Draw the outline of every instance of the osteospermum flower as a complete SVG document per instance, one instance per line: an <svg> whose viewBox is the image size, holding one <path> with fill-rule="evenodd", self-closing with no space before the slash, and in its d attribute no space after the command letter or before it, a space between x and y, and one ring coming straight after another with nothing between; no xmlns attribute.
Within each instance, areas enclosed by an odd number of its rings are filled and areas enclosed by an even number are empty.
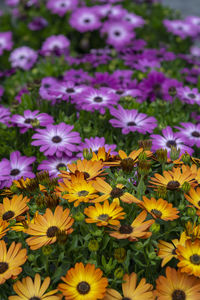
<svg viewBox="0 0 200 300"><path fill-rule="evenodd" d="M36 215L37 217L38 215L38 211L37 211L32 219L30 217L29 213L27 213L27 217L25 218L24 216L20 216L15 219L18 221L20 221L14 224L14 225L10 227L11 229L17 232L21 232L20 231L27 233L26 232L28 228L29 224L34 223Z"/></svg>
<svg viewBox="0 0 200 300"><path fill-rule="evenodd" d="M172 220L179 218L178 213L180 212L176 209L178 208L174 208L171 203L169 203L161 198L157 200L155 198L151 197L151 199L149 199L145 196L143 196L143 201L142 201L138 204L143 208L147 210L155 219L161 219L165 221Z"/></svg>
<svg viewBox="0 0 200 300"><path fill-rule="evenodd" d="M28 70L32 68L32 67L35 63L38 57L37 52L30 48L25 46L13 50L9 58L9 60L11 63L12 67L18 67L24 70Z"/></svg>
<svg viewBox="0 0 200 300"><path fill-rule="evenodd" d="M28 210L29 210L29 206L28 208L27 203L30 200L26 197L23 198L23 195L15 195L11 198L13 199L3 198L3 203L0 203L0 216L2 219L7 221L13 219L22 214Z"/></svg>
<svg viewBox="0 0 200 300"><path fill-rule="evenodd" d="M179 36L183 39L187 38L188 37L193 37L197 35L198 31L196 30L196 26L195 26L187 21L183 20L164 20L163 23L167 30L167 31Z"/></svg>
<svg viewBox="0 0 200 300"><path fill-rule="evenodd" d="M104 298L104 300L120 300L131 299L150 300L154 299L152 289L153 291L153 286L150 284L146 283L146 279L144 278L141 279L138 285L137 284L137 274L133 272L130 275L126 274L123 277L123 281L122 286L123 296L117 291L113 289L109 289L109 287L106 291L106 294Z"/></svg>
<svg viewBox="0 0 200 300"><path fill-rule="evenodd" d="M29 222L29 227L26 231L27 234L32 235L32 236L27 239L26 240L27 244L29 245L31 250L36 250L44 246L52 244L56 242L57 240L57 236L56 236L59 232L63 232L66 236L70 234L73 230L71 227L74 221L74 219L69 216L70 212L68 208L64 210L61 206L57 206L54 213L48 208L47 208L45 213L43 216L38 214L34 219L34 224L30 223Z"/></svg>
<svg viewBox="0 0 200 300"><path fill-rule="evenodd" d="M69 22L70 25L77 30L82 33L84 32L91 31L98 29L101 25L101 23L98 15L95 10L91 7L80 7L82 8L77 8L71 15Z"/></svg>
<svg viewBox="0 0 200 300"><path fill-rule="evenodd" d="M92 300L103 299L108 283L108 278L102 277L103 273L99 268L95 269L95 265L87 264L85 267L82 262L75 264L75 267L70 269L65 276L60 278L65 282L58 285L58 289L62 292L66 299L81 300L94 299Z"/></svg>
<svg viewBox="0 0 200 300"><path fill-rule="evenodd" d="M4 235L5 237L6 232L9 230L8 225L8 223L2 219L0 219L0 238L1 240Z"/></svg>
<svg viewBox="0 0 200 300"><path fill-rule="evenodd" d="M114 225L118 226L120 224L119 220L124 219L125 212L123 212L123 208L119 206L118 205L118 204L114 202L110 204L109 203L107 199L102 205L100 203L96 203L95 206L88 206L90 207L84 209L84 214L88 216L89 217L84 220L88 223L97 223L97 226L101 226Z"/></svg>
<svg viewBox="0 0 200 300"><path fill-rule="evenodd" d="M9 109L5 107L1 106L0 107L0 123L2 123L8 125L8 123L10 119L10 115L11 113Z"/></svg>
<svg viewBox="0 0 200 300"><path fill-rule="evenodd" d="M155 151L162 148L165 149L167 149L168 153L168 157L170 155L171 147L177 147L179 150L180 148L180 155L186 152L187 152L190 154L194 153L193 152L193 149L187 146L186 147L187 141L187 139L179 136L178 133L174 133L171 128L172 127L168 126L166 128L162 130L162 137L161 135L153 134L150 136L152 139L152 150Z"/></svg>
<svg viewBox="0 0 200 300"><path fill-rule="evenodd" d="M96 202L95 200L98 196L97 191L93 186L91 181L87 182L84 178L83 174L79 173L77 176L73 175L72 174L70 180L63 179L63 182L59 182L59 187L56 188L58 195L65 199L69 202L74 202L74 206L76 207L82 202L88 203Z"/></svg>
<svg viewBox="0 0 200 300"><path fill-rule="evenodd" d="M57 14L61 17L65 15L67 11L69 11L73 10L77 7L78 3L78 0L55 0L57 1L52 0L48 0L46 7L47 5L47 7L52 13Z"/></svg>
<svg viewBox="0 0 200 300"><path fill-rule="evenodd" d="M179 129L179 132L176 134L185 139L186 139L186 143L191 147L195 145L198 147L200 147L200 124L194 124L190 122L186 122L188 123L180 123L182 127L176 126L175 128Z"/></svg>
<svg viewBox="0 0 200 300"><path fill-rule="evenodd" d="M192 88L192 89L188 87L181 87L179 88L178 89L178 96L182 102L190 104L192 104L192 105L196 103L196 104L200 105L200 94L197 88Z"/></svg>
<svg viewBox="0 0 200 300"><path fill-rule="evenodd" d="M58 296L57 291L57 289L49 291L50 292L45 293L45 292L48 288L50 284L50 277L46 277L41 285L41 278L39 274L35 274L34 281L29 277L22 278L22 281L18 281L14 283L13 288L16 293L19 296L9 296L8 300L18 300L22 299L22 294L24 300L31 300L29 299L40 300L44 299L47 300L57 300L61 299L59 294Z"/></svg>
<svg viewBox="0 0 200 300"><path fill-rule="evenodd" d="M13 45L12 36L12 32L0 32L0 55L2 55L5 49L6 50L8 51L12 49Z"/></svg>
<svg viewBox="0 0 200 300"><path fill-rule="evenodd" d="M185 194L184 195L187 200L196 208L200 211L200 187L197 187L196 191L193 187L191 187L189 193L189 195Z"/></svg>
<svg viewBox="0 0 200 300"><path fill-rule="evenodd" d="M25 249L21 249L22 244L13 242L12 243L8 250L7 250L5 241L4 240L0 240L0 284L2 284L8 279L12 277L14 277L21 273L22 271L21 265L23 265L27 259L27 250Z"/></svg>
<svg viewBox="0 0 200 300"><path fill-rule="evenodd" d="M32 136L32 139L36 139L31 144L35 146L41 146L39 151L43 152L47 156L51 156L56 155L56 156L61 158L62 154L66 154L68 156L72 156L72 152L77 151L77 146L74 144L80 143L81 139L79 134L80 133L71 131L74 127L73 125L68 125L62 122L63 123L61 123L57 125L47 125L46 129L36 129L37 133Z"/></svg>
<svg viewBox="0 0 200 300"><path fill-rule="evenodd" d="M148 115L141 113L134 109L130 110L126 109L119 105L117 109L113 108L109 109L112 116L116 117L116 119L112 119L109 121L112 125L113 127L122 128L122 132L123 134L127 134L130 132L134 132L136 131L143 134L149 133L153 133L152 132L157 125L156 120L154 117L148 117Z"/></svg>
<svg viewBox="0 0 200 300"><path fill-rule="evenodd" d="M154 291L154 295L157 296L157 299L160 300L168 299L179 300L185 299L190 300L198 300L200 296L200 280L198 279L193 276L189 276L186 274L182 274L180 270L172 269L174 268L167 267L166 270L166 277L162 276L158 276L160 277L156 280L156 290Z"/></svg>
<svg viewBox="0 0 200 300"><path fill-rule="evenodd" d="M33 31L38 31L46 27L47 25L48 27L48 22L45 18L41 17L34 17L28 25L28 28Z"/></svg>
<svg viewBox="0 0 200 300"><path fill-rule="evenodd" d="M149 227L154 223L154 220L150 220L146 221L145 220L147 216L147 212L146 211L142 211L134 220L131 224L124 224L117 226L110 227L116 231L110 232L110 236L111 236L118 239L127 239L130 241L136 241L140 238L144 239L149 237L153 234L150 232L148 232Z"/></svg>
<svg viewBox="0 0 200 300"><path fill-rule="evenodd" d="M67 54L69 49L70 43L69 39L63 35L53 35L49 37L43 42L41 50L41 53L46 56L53 55L53 54L59 56L63 54Z"/></svg>

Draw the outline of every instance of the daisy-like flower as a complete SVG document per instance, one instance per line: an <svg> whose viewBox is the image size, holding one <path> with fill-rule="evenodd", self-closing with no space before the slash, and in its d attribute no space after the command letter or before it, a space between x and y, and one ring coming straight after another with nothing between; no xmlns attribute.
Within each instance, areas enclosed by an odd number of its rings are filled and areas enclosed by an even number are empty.
<svg viewBox="0 0 200 300"><path fill-rule="evenodd" d="M65 72L63 76L63 80L67 82L68 81L72 81L76 83L76 84L80 84L89 83L91 82L92 78L87 72L82 69L77 69L79 70L74 69L70 69Z"/></svg>
<svg viewBox="0 0 200 300"><path fill-rule="evenodd" d="M98 14L97 14L95 9L91 7L82 7L75 10L74 11L71 15L69 22L70 25L77 30L82 33L84 32L96 30L101 26L101 23Z"/></svg>
<svg viewBox="0 0 200 300"><path fill-rule="evenodd" d="M190 122L186 122L188 123L180 123L183 128L182 128L178 126L174 127L180 130L177 135L186 139L186 143L191 147L195 145L198 147L200 147L200 124L194 124Z"/></svg>
<svg viewBox="0 0 200 300"><path fill-rule="evenodd" d="M189 195L185 194L184 195L187 200L196 208L200 211L200 187L197 187L196 191L193 187L191 187L189 193Z"/></svg>
<svg viewBox="0 0 200 300"><path fill-rule="evenodd" d="M161 135L153 134L150 136L152 139L152 150L155 151L162 148L165 149L167 149L168 153L168 157L170 155L171 149L172 146L177 148L180 149L180 155L186 153L184 152L188 152L190 155L192 154L194 150L191 148L185 145L186 143L187 145L187 140L185 137L181 137L176 133L173 132L171 127L169 126L166 127L166 128L162 130L162 137Z"/></svg>
<svg viewBox="0 0 200 300"><path fill-rule="evenodd" d="M75 127L72 125L68 125L62 122L63 123L61 123L57 125L49 125L44 129L36 129L37 133L32 136L32 139L36 139L31 144L35 146L41 146L40 148L40 152L44 152L45 156L50 156L57 155L55 156L60 157L64 154L71 157L72 156L72 152L77 151L77 147L78 146L74 145L80 143L81 139L79 134L78 132L74 132L71 130Z"/></svg>
<svg viewBox="0 0 200 300"><path fill-rule="evenodd" d="M65 199L69 202L74 202L74 206L77 207L81 202L90 203L96 202L95 200L98 196L97 190L93 187L92 182L92 181L87 182L84 178L83 174L80 173L76 175L78 176L72 175L71 176L71 180L63 179L63 182L59 182L59 187L56 188L57 194L61 197Z"/></svg>
<svg viewBox="0 0 200 300"><path fill-rule="evenodd" d="M2 284L8 279L12 277L14 277L21 273L22 271L21 265L22 265L26 262L27 258L27 250L25 249L21 249L22 244L20 243L15 244L15 242L12 242L12 243L8 250L7 250L5 241L4 240L0 240L0 284Z"/></svg>
<svg viewBox="0 0 200 300"><path fill-rule="evenodd" d="M193 241L197 239L200 239L200 225L196 225L196 223L192 223L188 221L186 225L185 226L185 232L184 230L183 234L185 237L185 239L191 239L191 241ZM184 243L183 247L185 245Z"/></svg>
<svg viewBox="0 0 200 300"><path fill-rule="evenodd" d="M163 23L167 30L167 31L179 36L183 39L187 38L188 37L194 37L197 35L198 31L196 30L196 26L195 26L187 21L183 20L164 20Z"/></svg>
<svg viewBox="0 0 200 300"><path fill-rule="evenodd" d="M52 77L47 77L43 78L41 82L41 86L39 90L39 93L42 99L50 101L52 101L52 104L55 104L56 100L55 95L52 95L50 92L50 91L52 88L53 87L58 83L58 80L56 78Z"/></svg>
<svg viewBox="0 0 200 300"><path fill-rule="evenodd" d="M37 211L34 216L34 218L30 219L30 217L29 213L27 213L27 217L26 218L23 216L16 217L16 220L20 222L15 223L14 225L10 227L11 229L17 232L21 232L21 231L26 233L27 230L29 226L29 224L34 223L36 215L37 217L38 215L38 211Z"/></svg>
<svg viewBox="0 0 200 300"><path fill-rule="evenodd" d="M71 299L76 300L87 300L91 299L95 300L99 299L103 299L104 295L105 295L106 289L108 282L107 278L102 277L103 273L99 268L95 269L95 265L87 264L85 267L81 261L80 263L76 263L74 268L72 268L66 273L65 277L60 278L65 282L58 285L58 289L62 292L65 297L65 300Z"/></svg>
<svg viewBox="0 0 200 300"><path fill-rule="evenodd" d="M30 200L26 197L23 198L23 195L15 195L11 198L13 199L3 198L3 203L0 203L0 216L3 220L7 221L13 219L14 219L18 216L21 215L28 210L29 210L29 206L28 208L27 203Z"/></svg>
<svg viewBox="0 0 200 300"><path fill-rule="evenodd" d="M78 109L80 110L93 111L97 110L102 114L106 113L105 112L105 108L112 108L114 104L115 105L117 104L120 99L120 97L114 93L112 89L106 88L95 89L90 87L89 87L80 95L76 96L74 100Z"/></svg>
<svg viewBox="0 0 200 300"><path fill-rule="evenodd" d="M105 21L101 29L101 34L103 37L105 33L107 37L107 38L106 42L114 47L119 48L117 49L123 48L123 47L131 42L135 36L135 34L133 31L132 26L129 22L121 20L113 20L109 21Z"/></svg>
<svg viewBox="0 0 200 300"><path fill-rule="evenodd" d="M149 116L143 113L139 113L136 109L128 110L130 109L125 109L121 106L119 105L117 109L113 108L110 109L110 114L115 117L117 118L115 119L110 119L109 121L113 127L122 128L122 132L123 134L127 134L130 132L134 132L136 131L143 134L150 133L152 133L154 129L157 125L157 120L153 117L147 117Z"/></svg>
<svg viewBox="0 0 200 300"><path fill-rule="evenodd" d="M24 111L24 115L12 115L12 116L10 120L13 124L18 126L20 129L20 133L24 133L30 128L32 128L42 126L48 126L46 125L51 124L54 122L53 117L45 113L39 113L38 109L34 111L26 110Z"/></svg>
<svg viewBox="0 0 200 300"><path fill-rule="evenodd" d="M26 231L27 234L32 235L32 236L27 239L26 240L27 244L29 245L31 250L36 250L44 246L52 244L56 242L57 240L57 234L60 232L64 232L66 236L73 232L73 230L71 227L74 221L74 219L69 216L70 212L70 211L67 207L64 211L62 206L57 206L54 213L48 208L47 208L45 213L44 215L40 215L38 214L34 219L34 223L29 223L29 227Z"/></svg>
<svg viewBox="0 0 200 300"><path fill-rule="evenodd" d="M200 105L200 94L197 88L192 88L192 89L188 87L182 87L178 88L178 96L182 102L189 103L187 104L192 104L192 105L196 103L196 104Z"/></svg>
<svg viewBox="0 0 200 300"><path fill-rule="evenodd" d="M186 274L182 274L180 270L176 271L177 270L172 268L168 267L166 269L166 277L162 276L158 276L160 277L156 280L156 290L154 291L154 295L156 295L158 300L170 299L175 300L198 300L200 296L200 280L196 278L193 276L189 276Z"/></svg>
<svg viewBox="0 0 200 300"><path fill-rule="evenodd" d="M120 222L119 220L124 219L125 212L123 212L123 208L119 206L118 205L118 204L114 202L110 204L109 203L107 199L102 205L100 203L96 203L95 206L88 206L90 207L84 209L84 214L88 216L89 217L84 220L88 223L96 223L97 226L102 226L113 225L117 226L121 223Z"/></svg>
<svg viewBox="0 0 200 300"><path fill-rule="evenodd" d="M7 221L5 221L2 219L0 219L0 238L1 240L3 236L5 236L7 231L9 230Z"/></svg>
<svg viewBox="0 0 200 300"><path fill-rule="evenodd" d="M100 161L92 161L84 159L85 160L77 160L77 162L68 165L69 172L63 171L61 171L61 173L60 177L64 179L65 178L70 179L72 174L76 175L78 173L83 173L84 177L84 179L88 181L91 180L95 179L97 176L101 176L105 174L100 174L104 171L103 168L103 163Z"/></svg>
<svg viewBox="0 0 200 300"><path fill-rule="evenodd" d="M59 300L61 299L60 295L57 294L58 290L57 289L50 291L46 293L45 292L48 288L50 284L50 277L46 277L41 285L41 278L39 274L35 274L34 281L29 277L22 278L22 281L18 281L14 283L13 288L16 293L19 296L9 296L8 300L21 300L23 296L23 300L44 300Z"/></svg>
<svg viewBox="0 0 200 300"><path fill-rule="evenodd" d="M132 299L149 300L153 300L154 298L152 290L153 290L153 286L150 284L146 283L146 279L144 278L143 277L137 286L137 274L133 272L130 275L126 274L123 277L123 281L122 286L123 296L117 291L113 289L107 289L106 294L103 300L125 300Z"/></svg>
<svg viewBox="0 0 200 300"><path fill-rule="evenodd" d="M153 234L152 233L147 231L151 225L155 222L154 220L150 220L146 221L145 220L147 216L147 212L146 211L142 211L134 220L131 224L125 224L117 226L110 227L116 231L110 232L110 236L111 236L118 239L127 239L130 241L136 241L141 238L144 239L145 239L151 236Z"/></svg>
<svg viewBox="0 0 200 300"><path fill-rule="evenodd" d="M2 123L8 125L8 123L10 119L10 115L11 113L9 109L2 106L0 106L0 123Z"/></svg>
<svg viewBox="0 0 200 300"><path fill-rule="evenodd" d="M35 63L38 57L37 52L30 48L25 46L13 50L9 58L9 60L11 63L12 67L18 67L24 70L28 70L32 68L32 67Z"/></svg>
<svg viewBox="0 0 200 300"><path fill-rule="evenodd" d="M139 204L140 207L144 209L148 212L156 219L161 219L165 221L174 220L180 217L178 215L179 211L176 209L178 208L173 207L171 203L169 203L161 198L157 200L155 198L151 197L151 199L149 199L145 196L143 196L143 202L142 200Z"/></svg>
<svg viewBox="0 0 200 300"><path fill-rule="evenodd" d="M163 175L157 174L159 173L154 174L154 177L151 177L149 182L154 185L150 187L154 187L156 189L160 186L166 187L169 190L176 190L181 188L185 182L188 182L191 186L195 186L197 185L195 180L196 174L196 173L188 169L183 166L184 167L177 167L172 169L172 171L165 171L164 170Z"/></svg>
<svg viewBox="0 0 200 300"><path fill-rule="evenodd" d="M34 17L30 23L29 21L28 28L33 31L38 31L46 27L47 25L48 27L48 23L46 19L42 17Z"/></svg>
<svg viewBox="0 0 200 300"><path fill-rule="evenodd" d="M13 45L12 36L12 32L0 32L0 55L2 55L5 49L6 50L8 51L12 49Z"/></svg>
<svg viewBox="0 0 200 300"><path fill-rule="evenodd" d="M48 0L46 7L47 5L47 7L52 13L57 14L61 17L63 17L66 13L67 11L71 11L75 9L76 8L78 4L78 0L55 0L57 1L52 0Z"/></svg>
<svg viewBox="0 0 200 300"><path fill-rule="evenodd" d="M43 55L48 56L53 54L59 56L63 54L67 54L69 49L70 43L69 39L63 35L52 35L45 40L42 45L41 52Z"/></svg>
<svg viewBox="0 0 200 300"><path fill-rule="evenodd" d="M133 13L126 13L126 15L124 15L122 19L126 21L132 25L132 28L136 28L141 27L145 24L145 20L140 16L137 15Z"/></svg>

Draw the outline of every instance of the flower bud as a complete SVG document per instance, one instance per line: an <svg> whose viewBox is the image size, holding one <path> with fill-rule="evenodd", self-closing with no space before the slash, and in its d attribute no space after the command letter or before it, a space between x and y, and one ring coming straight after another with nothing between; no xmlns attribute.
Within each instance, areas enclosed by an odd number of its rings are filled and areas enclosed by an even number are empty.
<svg viewBox="0 0 200 300"><path fill-rule="evenodd" d="M42 252L45 256L49 256L52 252L53 250L51 246L49 245L44 246L42 248Z"/></svg>
<svg viewBox="0 0 200 300"><path fill-rule="evenodd" d="M187 210L187 215L191 217L194 217L196 214L196 209L193 207L189 207Z"/></svg>
<svg viewBox="0 0 200 300"><path fill-rule="evenodd" d="M156 152L156 157L157 159L161 164L167 162L167 149L158 149Z"/></svg>
<svg viewBox="0 0 200 300"><path fill-rule="evenodd" d="M81 212L76 213L74 216L73 216L76 221L80 222L84 220L85 219L85 215Z"/></svg>
<svg viewBox="0 0 200 300"><path fill-rule="evenodd" d="M31 254L29 254L28 257L28 261L33 262L35 259L35 255Z"/></svg>
<svg viewBox="0 0 200 300"><path fill-rule="evenodd" d="M152 140L148 139L146 140L139 140L138 143L139 147L144 149L145 150L151 150L152 144Z"/></svg>
<svg viewBox="0 0 200 300"><path fill-rule="evenodd" d="M167 195L167 190L165 186L159 186L156 192L158 196L158 198L164 198L165 199Z"/></svg>
<svg viewBox="0 0 200 300"><path fill-rule="evenodd" d="M33 128L37 128L41 125L40 124L39 120L35 118L36 119L31 120L31 122L30 122L33 127Z"/></svg>
<svg viewBox="0 0 200 300"><path fill-rule="evenodd" d="M90 147L89 151L87 148L84 148L83 151L83 157L88 160L90 160L93 156L92 150Z"/></svg>
<svg viewBox="0 0 200 300"><path fill-rule="evenodd" d="M191 158L189 154L188 153L184 153L186 154L183 154L181 158L184 163L185 164L189 164L191 160Z"/></svg>
<svg viewBox="0 0 200 300"><path fill-rule="evenodd" d="M180 155L180 149L175 148L177 147L171 146L171 150L170 155L171 160L173 161L178 159Z"/></svg>
<svg viewBox="0 0 200 300"><path fill-rule="evenodd" d="M134 243L134 247L136 250L140 250L143 249L143 243L139 241Z"/></svg>
<svg viewBox="0 0 200 300"><path fill-rule="evenodd" d="M133 159L128 157L129 158L122 159L120 166L121 166L122 170L126 173L131 173L134 167L134 161Z"/></svg>
<svg viewBox="0 0 200 300"><path fill-rule="evenodd" d="M152 224L150 228L150 231L153 233L158 233L160 230L160 224L159 224L155 222L155 223Z"/></svg>
<svg viewBox="0 0 200 300"><path fill-rule="evenodd" d="M177 91L176 87L172 86L173 87L170 87L168 91L169 92L169 96L170 95L173 97L177 95Z"/></svg>
<svg viewBox="0 0 200 300"><path fill-rule="evenodd" d="M94 251L98 251L99 247L99 244L97 240L93 239L94 240L90 240L88 245L88 249L92 252Z"/></svg>
<svg viewBox="0 0 200 300"><path fill-rule="evenodd" d="M114 250L114 256L116 260L120 263L124 262L124 261L126 257L126 250L123 248L118 248Z"/></svg>
<svg viewBox="0 0 200 300"><path fill-rule="evenodd" d="M145 175L149 174L151 167L151 161L145 160L141 160L140 162L139 160L138 167L138 173L141 175Z"/></svg>
<svg viewBox="0 0 200 300"><path fill-rule="evenodd" d="M65 242L66 242L68 237L65 231L63 230L58 230L56 233L57 242L60 244L65 244Z"/></svg>
<svg viewBox="0 0 200 300"><path fill-rule="evenodd" d="M149 259L152 260L156 258L157 256L155 252L152 252L148 254Z"/></svg>
<svg viewBox="0 0 200 300"><path fill-rule="evenodd" d="M147 159L147 155L144 151L140 153L138 157L138 160L141 161L145 161Z"/></svg>
<svg viewBox="0 0 200 300"><path fill-rule="evenodd" d="M123 278L124 272L124 270L120 267L118 268L114 271L114 276L116 279L120 279Z"/></svg>
<svg viewBox="0 0 200 300"><path fill-rule="evenodd" d="M185 181L182 186L182 190L186 193L188 193L190 191L190 187L191 187L189 183L186 181Z"/></svg>

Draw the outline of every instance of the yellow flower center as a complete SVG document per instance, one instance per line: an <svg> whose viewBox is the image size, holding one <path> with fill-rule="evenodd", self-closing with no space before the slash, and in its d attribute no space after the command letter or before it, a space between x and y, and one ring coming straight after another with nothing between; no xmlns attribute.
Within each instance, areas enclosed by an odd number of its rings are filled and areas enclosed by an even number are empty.
<svg viewBox="0 0 200 300"><path fill-rule="evenodd" d="M109 219L109 215L107 214L102 214L98 216L98 220L107 221Z"/></svg>
<svg viewBox="0 0 200 300"><path fill-rule="evenodd" d="M180 184L178 181L170 181L169 183L168 181L167 188L167 189L171 190L175 190L179 188Z"/></svg>
<svg viewBox="0 0 200 300"><path fill-rule="evenodd" d="M83 281L81 282L77 285L77 290L80 294L84 295L88 293L90 290L90 286L87 282Z"/></svg>
<svg viewBox="0 0 200 300"><path fill-rule="evenodd" d="M49 237L50 238L55 236L58 230L58 227L56 226L52 226L48 228L46 233L47 237Z"/></svg>
<svg viewBox="0 0 200 300"><path fill-rule="evenodd" d="M0 262L0 274L2 274L6 271L7 271L9 266L8 265L6 262Z"/></svg>
<svg viewBox="0 0 200 300"><path fill-rule="evenodd" d="M192 254L194 255L190 256L190 261L191 263L196 265L200 265L200 256L197 254Z"/></svg>
<svg viewBox="0 0 200 300"><path fill-rule="evenodd" d="M89 192L85 190L81 190L83 191L78 192L78 195L79 197L86 196L90 193Z"/></svg>
<svg viewBox="0 0 200 300"><path fill-rule="evenodd" d="M180 290L175 290L172 294L172 300L186 300L186 295L184 291Z"/></svg>
<svg viewBox="0 0 200 300"><path fill-rule="evenodd" d="M9 210L10 211L5 212L2 217L3 220L9 220L10 219L15 215L14 212Z"/></svg>
<svg viewBox="0 0 200 300"><path fill-rule="evenodd" d="M152 209L151 212L152 213L158 218L161 218L162 214L162 212L156 209Z"/></svg>

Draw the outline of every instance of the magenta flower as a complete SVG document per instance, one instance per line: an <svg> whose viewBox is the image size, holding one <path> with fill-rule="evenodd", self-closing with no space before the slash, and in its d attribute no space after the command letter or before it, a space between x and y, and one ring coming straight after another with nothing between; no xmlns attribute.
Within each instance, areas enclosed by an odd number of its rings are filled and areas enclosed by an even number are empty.
<svg viewBox="0 0 200 300"><path fill-rule="evenodd" d="M176 149L180 149L180 155L186 152L187 152L191 155L193 153L193 149L185 145L186 143L187 145L187 140L185 137L181 137L176 133L173 132L171 127L169 126L166 127L166 128L162 130L162 135L153 134L150 136L152 139L152 151L156 151L158 149L162 149L160 148L167 149L169 157L172 145L173 146L178 148Z"/></svg>
<svg viewBox="0 0 200 300"><path fill-rule="evenodd" d="M24 111L24 115L18 115L16 114L12 116L10 120L12 123L20 128L20 133L25 133L28 129L36 127L44 126L44 127L48 125L53 123L54 121L53 117L45 113L39 113L39 111L38 110L34 111L26 110Z"/></svg>
<svg viewBox="0 0 200 300"><path fill-rule="evenodd" d="M196 26L187 21L183 20L164 20L163 23L167 30L167 31L179 36L183 39L184 39L188 37L193 37L197 36L198 32Z"/></svg>
<svg viewBox="0 0 200 300"><path fill-rule="evenodd" d="M63 154L67 154L66 155L71 157L72 156L72 152L75 152L79 150L75 144L78 144L82 141L78 132L74 132L71 130L75 127L71 125L68 125L62 122L63 123L61 123L57 125L49 125L44 129L36 129L37 133L32 136L32 139L36 140L31 143L34 146L41 146L40 148L40 152L45 152L43 153L47 156L51 156L55 155L58 157L62 157Z"/></svg>
<svg viewBox="0 0 200 300"><path fill-rule="evenodd" d="M147 115L143 113L139 113L138 111L134 109L130 110L126 109L119 105L117 109L113 108L110 109L110 114L115 117L117 118L115 119L110 119L109 121L112 125L113 127L122 128L122 132L123 134L127 134L130 132L134 132L136 131L143 134L150 133L152 133L154 129L157 125L157 121L154 117L150 117Z"/></svg>
<svg viewBox="0 0 200 300"><path fill-rule="evenodd" d="M7 187L11 185L13 180L17 180L23 177L24 179L29 178L34 178L35 176L30 165L37 159L35 157L31 157L21 156L20 152L19 151L15 151L10 154L10 160L3 158L1 162L0 163L0 188Z"/></svg>
<svg viewBox="0 0 200 300"><path fill-rule="evenodd" d="M123 17L122 19L128 22L132 25L132 28L136 28L141 27L145 24L145 20L140 16L136 15L132 13L126 13Z"/></svg>
<svg viewBox="0 0 200 300"><path fill-rule="evenodd" d="M0 123L2 123L8 125L8 123L10 120L10 115L11 113L9 109L2 106L0 106Z"/></svg>
<svg viewBox="0 0 200 300"><path fill-rule="evenodd" d="M30 23L28 24L28 28L33 31L38 31L46 27L47 25L48 27L48 24L47 20L42 17L34 17Z"/></svg>
<svg viewBox="0 0 200 300"><path fill-rule="evenodd" d="M55 100L63 100L68 101L74 99L74 97L85 90L85 86L83 85L76 85L75 82L71 81L66 81L68 82L61 81L63 82L58 82L50 88L48 90L49 95L53 97L54 97Z"/></svg>
<svg viewBox="0 0 200 300"><path fill-rule="evenodd" d="M63 17L66 13L67 11L71 11L75 9L76 8L78 4L78 0L48 0L47 5L47 7L52 13L57 14L61 17Z"/></svg>
<svg viewBox="0 0 200 300"><path fill-rule="evenodd" d="M39 93L42 99L50 101L52 101L52 103L53 105L56 101L55 95L53 95L49 92L53 86L55 86L58 82L58 80L56 78L52 77L46 77L44 78L43 78L41 82L41 86L39 90Z"/></svg>
<svg viewBox="0 0 200 300"><path fill-rule="evenodd" d="M182 102L184 102L190 104L195 104L195 103L199 105L200 105L200 94L197 88L190 89L189 87L182 87L178 88L178 96Z"/></svg>
<svg viewBox="0 0 200 300"><path fill-rule="evenodd" d="M180 137L185 139L187 145L191 146L191 147L195 145L198 147L200 147L200 123L196 124L190 123L192 122L189 122L185 123L180 123L183 128L179 127L180 126L175 126L175 128L179 129L179 132L177 132L177 136L181 136Z"/></svg>
<svg viewBox="0 0 200 300"><path fill-rule="evenodd" d="M41 54L45 56L48 56L53 54L57 56L59 56L63 54L67 54L69 51L70 42L68 38L63 35L54 35L47 38L42 45Z"/></svg>
<svg viewBox="0 0 200 300"><path fill-rule="evenodd" d="M8 51L12 49L13 45L12 36L12 32L1 32L0 35L0 55L2 55L4 50L7 50Z"/></svg>
<svg viewBox="0 0 200 300"><path fill-rule="evenodd" d="M9 60L11 63L12 67L18 67L24 70L28 70L32 68L36 61L38 56L36 52L32 49L28 47L24 46L23 47L17 48L14 50L12 52L9 58Z"/></svg>
<svg viewBox="0 0 200 300"><path fill-rule="evenodd" d="M76 69L70 69L72 70L68 70L64 73L63 78L64 81L72 81L78 84L83 84L90 83L92 79L92 77L87 73L89 72L86 72L82 69L74 70Z"/></svg>

